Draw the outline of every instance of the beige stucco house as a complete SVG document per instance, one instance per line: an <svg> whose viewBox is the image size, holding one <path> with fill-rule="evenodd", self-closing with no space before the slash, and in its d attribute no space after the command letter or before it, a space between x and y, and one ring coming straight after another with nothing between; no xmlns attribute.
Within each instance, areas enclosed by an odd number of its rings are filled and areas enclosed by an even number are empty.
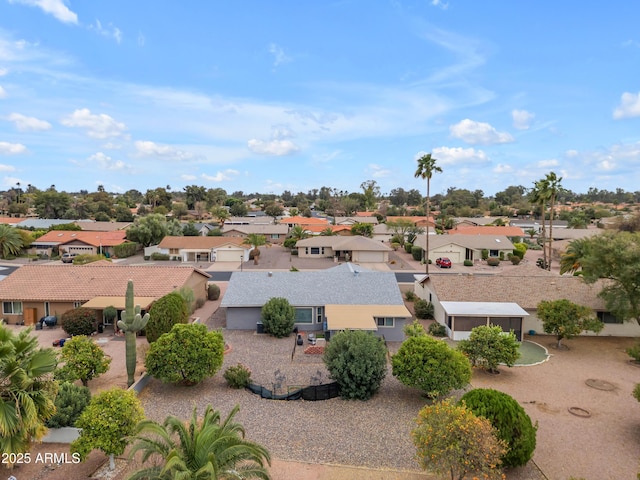
<svg viewBox="0 0 640 480"><path fill-rule="evenodd" d="M389 253L392 249L378 241L365 237L357 235L349 236L341 236L314 236L297 242L296 246L299 258L319 258L332 257L337 260L345 260L357 263L385 263L389 261Z"/></svg>

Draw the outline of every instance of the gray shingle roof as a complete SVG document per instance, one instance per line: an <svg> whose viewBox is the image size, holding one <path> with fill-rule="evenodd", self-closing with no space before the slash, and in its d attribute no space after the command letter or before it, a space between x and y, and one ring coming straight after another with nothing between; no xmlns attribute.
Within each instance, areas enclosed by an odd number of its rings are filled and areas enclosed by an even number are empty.
<svg viewBox="0 0 640 480"><path fill-rule="evenodd" d="M250 307L263 306L271 297L284 297L294 306L318 306L330 304L356 305L360 304L391 305L403 305L403 299L393 272L370 271L348 264L326 270L293 272L285 271L268 272L264 271L233 272L221 304L222 307Z"/></svg>

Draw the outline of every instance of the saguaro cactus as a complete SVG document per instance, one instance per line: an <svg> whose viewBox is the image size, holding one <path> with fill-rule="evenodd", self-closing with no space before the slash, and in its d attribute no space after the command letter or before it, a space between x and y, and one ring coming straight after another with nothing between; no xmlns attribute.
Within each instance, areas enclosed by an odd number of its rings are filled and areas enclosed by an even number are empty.
<svg viewBox="0 0 640 480"><path fill-rule="evenodd" d="M136 363L136 334L145 327L149 319L149 312L142 317L140 304L134 307L134 292L133 281L129 279L126 293L125 308L121 315L121 319L117 323L118 328L125 332L126 362L126 366L128 378L127 383L129 388L134 382Z"/></svg>

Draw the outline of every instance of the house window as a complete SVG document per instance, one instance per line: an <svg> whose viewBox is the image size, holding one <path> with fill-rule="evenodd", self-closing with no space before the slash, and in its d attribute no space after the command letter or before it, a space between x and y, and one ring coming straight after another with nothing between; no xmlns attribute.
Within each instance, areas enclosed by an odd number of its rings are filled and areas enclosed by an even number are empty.
<svg viewBox="0 0 640 480"><path fill-rule="evenodd" d="M320 248L318 247L311 247L311 254L314 255L319 255L320 253Z"/></svg>
<svg viewBox="0 0 640 480"><path fill-rule="evenodd" d="M597 317L602 323L609 324L621 324L624 322L623 321L614 316L612 313L599 311L598 313L597 311Z"/></svg>
<svg viewBox="0 0 640 480"><path fill-rule="evenodd" d="M322 306L320 306L316 308L316 322L318 323L322 323L324 319L324 307Z"/></svg>
<svg viewBox="0 0 640 480"><path fill-rule="evenodd" d="M498 257L499 255L499 251L496 249L493 249L489 250L489 256L492 257Z"/></svg>
<svg viewBox="0 0 640 480"><path fill-rule="evenodd" d="M300 323L309 324L313 323L313 308L295 308L295 323Z"/></svg>
<svg viewBox="0 0 640 480"><path fill-rule="evenodd" d="M394 327L394 318L390 317L378 317L377 316L376 321L378 327Z"/></svg>
<svg viewBox="0 0 640 480"><path fill-rule="evenodd" d="M272 239L279 239L279 234L271 234L270 237Z"/></svg>
<svg viewBox="0 0 640 480"><path fill-rule="evenodd" d="M14 314L18 315L23 313L23 306L22 302L3 302L3 313L6 314Z"/></svg>
<svg viewBox="0 0 640 480"><path fill-rule="evenodd" d="M50 316L50 302L44 302L44 310L45 316Z"/></svg>
<svg viewBox="0 0 640 480"><path fill-rule="evenodd" d="M81 307L83 302L81 302L77 301L73 303L74 308L79 308Z"/></svg>

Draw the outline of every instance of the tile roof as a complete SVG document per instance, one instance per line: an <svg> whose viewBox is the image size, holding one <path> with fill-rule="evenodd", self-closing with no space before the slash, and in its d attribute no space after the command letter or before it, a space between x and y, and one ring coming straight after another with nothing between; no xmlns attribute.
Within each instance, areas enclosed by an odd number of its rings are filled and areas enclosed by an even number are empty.
<svg viewBox="0 0 640 480"><path fill-rule="evenodd" d="M602 284L598 282L592 285L586 284L580 277L572 276L561 276L549 272L545 273L538 269L541 274L517 275L430 274L429 278L424 280L432 286L440 301L465 302L514 302L527 310L535 310L540 302L544 300L550 301L564 299L602 311L606 310L604 302L598 295L602 288Z"/></svg>
<svg viewBox="0 0 640 480"><path fill-rule="evenodd" d="M165 249L173 248L192 249L208 249L220 247L224 245L247 246L243 244L244 239L235 237L209 236L165 236L157 247Z"/></svg>
<svg viewBox="0 0 640 480"><path fill-rule="evenodd" d="M341 232L351 232L351 225L329 225L323 224L325 225L305 225L304 228L307 231L313 233L320 233L328 228L330 228L334 233Z"/></svg>
<svg viewBox="0 0 640 480"><path fill-rule="evenodd" d="M83 243L97 247L101 245L105 247L119 245L126 242L126 232L123 230L101 232L89 231L70 231L52 230L43 235L33 242L34 245L43 244L56 244L60 245L72 242L79 241Z"/></svg>
<svg viewBox="0 0 640 480"><path fill-rule="evenodd" d="M370 251L390 251L391 249L379 241L358 235L342 236L324 236L318 235L306 239L300 240L296 243L296 247L329 247L335 250Z"/></svg>
<svg viewBox="0 0 640 480"><path fill-rule="evenodd" d="M15 225L23 221L24 220L23 218L15 217L0 217L0 224Z"/></svg>
<svg viewBox="0 0 640 480"><path fill-rule="evenodd" d="M523 238L525 234L522 228L513 226L470 226L462 224L457 227L447 232L451 235L455 234L476 235L500 235L512 237L518 236Z"/></svg>
<svg viewBox="0 0 640 480"><path fill-rule="evenodd" d="M120 230L124 230L134 224L131 222L112 222L98 221L84 220L73 222L77 225L84 231L95 231L106 232Z"/></svg>
<svg viewBox="0 0 640 480"><path fill-rule="evenodd" d="M345 264L338 267L324 270L295 272L283 271L268 272L264 271L234 272L231 277L221 304L222 307L255 307L264 305L271 297L285 297L293 306L319 306L329 304L358 305L405 305L393 272L382 272L366 270L351 264Z"/></svg>
<svg viewBox="0 0 640 480"><path fill-rule="evenodd" d="M134 281L135 296L159 298L172 291L183 286L192 275L201 275L208 279L208 274L192 267L176 266L167 267L161 266L133 266L112 264L102 262L80 266L72 265L24 265L0 282L0 299L18 301L86 301L96 296L121 296L125 294L128 280Z"/></svg>
<svg viewBox="0 0 640 480"><path fill-rule="evenodd" d="M244 234L248 234L252 233L269 235L270 234L276 234L285 235L288 233L289 229L288 225L280 223L281 224L261 224L239 225L229 225L225 224L222 229L223 234L226 233L235 231Z"/></svg>
<svg viewBox="0 0 640 480"><path fill-rule="evenodd" d="M282 223L300 225L304 226L309 225L323 225L328 226L329 224L328 220L324 218L295 216L290 217L286 217L281 220Z"/></svg>
<svg viewBox="0 0 640 480"><path fill-rule="evenodd" d="M436 248L451 244L459 245L465 248L469 248L475 250L483 249L512 250L514 247L512 242L504 235L468 235L458 234L456 235L431 235L429 238L429 245L430 251ZM414 243L419 246L425 249L425 235L419 235Z"/></svg>

